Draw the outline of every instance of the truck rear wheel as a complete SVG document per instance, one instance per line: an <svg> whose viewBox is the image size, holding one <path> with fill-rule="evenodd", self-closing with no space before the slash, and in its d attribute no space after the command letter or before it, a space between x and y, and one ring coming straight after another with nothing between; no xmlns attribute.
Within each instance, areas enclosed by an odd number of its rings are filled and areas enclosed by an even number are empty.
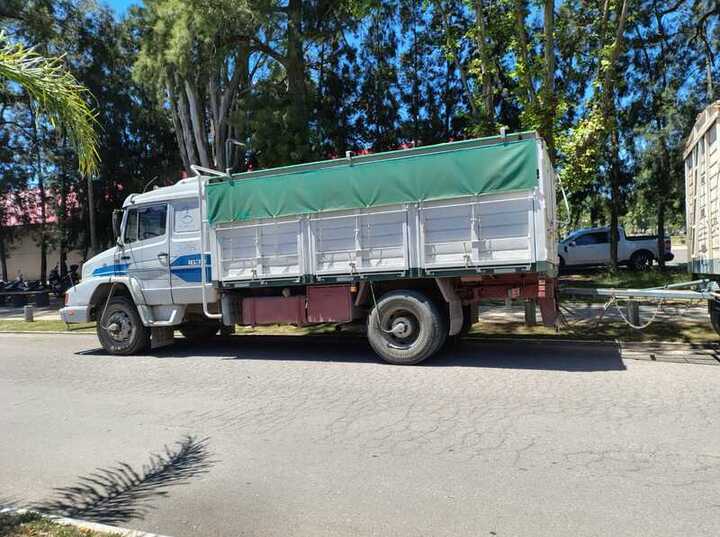
<svg viewBox="0 0 720 537"><path fill-rule="evenodd" d="M418 292L407 290L399 290L385 294L375 306L368 317L368 339L375 352L386 362L399 365L410 365L419 363L434 354L443 344L447 336L446 326L439 311L430 299Z"/></svg>
<svg viewBox="0 0 720 537"><path fill-rule="evenodd" d="M651 267L653 259L653 255L649 252L645 250L641 250L636 252L631 256L630 261L630 265L634 270L641 271L647 270Z"/></svg>
<svg viewBox="0 0 720 537"><path fill-rule="evenodd" d="M109 301L96 327L98 338L103 348L112 355L132 355L143 351L150 345L150 330L143 325L136 307L132 301L125 297L115 297Z"/></svg>

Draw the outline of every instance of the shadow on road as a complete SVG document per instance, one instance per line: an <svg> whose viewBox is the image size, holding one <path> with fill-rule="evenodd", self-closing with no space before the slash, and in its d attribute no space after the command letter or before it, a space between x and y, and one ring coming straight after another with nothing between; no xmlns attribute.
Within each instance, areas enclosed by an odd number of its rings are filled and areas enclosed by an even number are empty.
<svg viewBox="0 0 720 537"><path fill-rule="evenodd" d="M148 463L139 471L124 462L119 462L116 466L108 468L99 468L87 475L80 477L75 485L55 489L55 498L32 508L36 511L107 524L117 524L133 519L142 518L152 508L151 499L168 495L165 487L184 484L194 477L206 473L216 461L210 460L207 445L208 438L201 440L188 436L176 443L174 448L165 447L163 454L152 454Z"/></svg>
<svg viewBox="0 0 720 537"><path fill-rule="evenodd" d="M449 345L436 356L422 363L419 367L465 367L552 370L581 372L625 370L619 346L615 342L601 343L587 343L552 341L505 340L501 341L466 339L454 345ZM179 339L173 345L152 351L149 355L163 359L182 358L248 360L304 361L363 363L380 363L381 359L373 352L365 338L354 336L321 335L313 336L258 336L244 335L225 337L201 344ZM103 356L115 359L101 348L76 353L85 356ZM131 359L127 357L117 357L124 360Z"/></svg>

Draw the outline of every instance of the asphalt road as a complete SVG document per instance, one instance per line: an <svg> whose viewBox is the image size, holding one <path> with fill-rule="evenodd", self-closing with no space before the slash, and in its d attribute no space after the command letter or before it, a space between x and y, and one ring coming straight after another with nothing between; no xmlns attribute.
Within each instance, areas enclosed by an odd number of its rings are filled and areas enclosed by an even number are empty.
<svg viewBox="0 0 720 537"><path fill-rule="evenodd" d="M149 356L121 358L104 355L92 336L0 335L0 502L37 506L91 520L108 522L176 536L513 536L694 536L720 534L720 367L622 359L615 346L509 342L467 344L418 367L395 367L378 363L362 340L326 338L239 338L205 347L182 343Z"/></svg>

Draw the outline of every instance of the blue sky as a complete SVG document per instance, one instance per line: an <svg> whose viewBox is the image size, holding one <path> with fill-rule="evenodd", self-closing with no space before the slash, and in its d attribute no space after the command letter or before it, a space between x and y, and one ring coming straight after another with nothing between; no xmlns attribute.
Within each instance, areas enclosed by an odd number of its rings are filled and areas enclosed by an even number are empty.
<svg viewBox="0 0 720 537"><path fill-rule="evenodd" d="M138 4L142 3L141 0L99 0L103 3L109 6L114 9L117 15L123 15L129 6L134 4Z"/></svg>

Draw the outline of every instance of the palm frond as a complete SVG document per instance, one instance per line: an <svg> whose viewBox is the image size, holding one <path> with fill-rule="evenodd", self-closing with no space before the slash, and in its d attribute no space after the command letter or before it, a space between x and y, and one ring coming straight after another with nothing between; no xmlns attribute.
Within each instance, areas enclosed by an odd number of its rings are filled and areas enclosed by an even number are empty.
<svg viewBox="0 0 720 537"><path fill-rule="evenodd" d="M97 125L96 114L86 101L90 93L64 66L61 58L46 58L40 55L33 49L9 42L4 34L0 31L0 80L5 79L16 83L25 89L37 105L39 110L52 125L64 129L71 144L78 154L79 168L84 175L91 175L97 171L99 163Z"/></svg>

